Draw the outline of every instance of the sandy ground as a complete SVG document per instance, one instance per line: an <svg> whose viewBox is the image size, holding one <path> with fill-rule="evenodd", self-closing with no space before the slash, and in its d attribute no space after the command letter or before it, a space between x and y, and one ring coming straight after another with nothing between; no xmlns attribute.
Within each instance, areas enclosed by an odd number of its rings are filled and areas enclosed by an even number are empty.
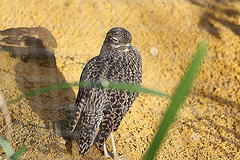
<svg viewBox="0 0 240 160"><path fill-rule="evenodd" d="M32 89L51 84L57 83L78 81L84 64L92 57L98 55L106 33L111 27L118 26L125 27L131 32L133 39L132 43L141 53L143 60L143 86L167 93L172 94L192 57L199 41L208 39L210 47L208 53L190 95L180 110L177 117L157 155L157 159L238 159L240 155L240 74L240 2L236 0L214 0L210 2L197 0L154 0L150 2L146 0L138 1L108 1L104 0L100 2L93 0L86 1L68 0L2 0L0 7L0 30L15 27L31 27L40 26L45 27L55 36L58 46L55 50L55 54L57 65L52 68L40 67L34 62L25 63L18 59L11 58L7 52L0 52L0 88L6 100L11 100ZM11 143L15 151L25 144L27 148L20 159L104 159L102 153L93 146L84 158L78 155L78 150L76 142L69 142L66 136L69 130L69 125L72 113L68 111L73 107L78 88L74 87L72 89L49 93L29 99L25 99L8 106L11 117L12 126ZM141 93L123 120L118 131L114 133L118 155L122 154L125 159L141 159L149 146L159 123L163 116L169 103L168 99ZM4 120L3 114L0 110L0 134L6 136L7 127ZM151 47L156 47L159 53L155 56L150 53ZM0 147L0 159L5 159L5 154ZM111 151L109 140L108 145Z"/></svg>

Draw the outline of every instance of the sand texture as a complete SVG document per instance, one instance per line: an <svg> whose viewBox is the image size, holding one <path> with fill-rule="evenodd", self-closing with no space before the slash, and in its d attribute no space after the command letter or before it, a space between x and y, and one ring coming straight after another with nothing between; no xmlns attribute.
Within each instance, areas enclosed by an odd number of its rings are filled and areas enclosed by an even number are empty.
<svg viewBox="0 0 240 160"><path fill-rule="evenodd" d="M240 0L214 0L210 1L194 0L141 0L137 1L129 0L116 1L104 0L99 1L94 0L0 0L0 30L17 27L46 27L57 40L57 47L54 51L57 64L50 68L41 66L34 61L24 62L17 58L12 58L7 51L0 52L0 90L7 101L14 99L22 94L37 88L52 84L78 81L84 64L93 57L99 54L103 41L108 30L113 27L120 26L129 30L133 38L132 45L140 50L143 61L143 86L157 90L171 95L180 81L196 49L198 42L206 38L209 43L209 50L190 94L179 111L176 119L170 129L166 138L155 159L239 159L240 155L240 11ZM85 157L78 156L77 131L72 142L68 140L69 125L78 87L74 87L70 89L52 92L21 100L8 106L11 122L10 126L6 125L3 110L0 110L0 135L6 137L10 135L12 147L16 150L23 145L27 145L27 149L19 159L105 159L101 152L94 145ZM114 134L118 154L129 160L140 159L149 147L154 135L170 101L170 99L141 93L123 120L118 130ZM4 151L0 147L0 159L6 158ZM112 151L110 143L108 139L107 144Z"/></svg>

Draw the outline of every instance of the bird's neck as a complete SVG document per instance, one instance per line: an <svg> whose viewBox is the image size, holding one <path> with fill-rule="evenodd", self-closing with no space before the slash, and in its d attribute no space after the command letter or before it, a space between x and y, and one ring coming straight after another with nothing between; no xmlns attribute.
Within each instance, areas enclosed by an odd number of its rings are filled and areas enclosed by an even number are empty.
<svg viewBox="0 0 240 160"><path fill-rule="evenodd" d="M100 55L98 56L103 57L110 57L114 55L112 54L116 54L116 51L113 49L115 48L113 48L109 45L103 44L102 49L101 47Z"/></svg>
<svg viewBox="0 0 240 160"><path fill-rule="evenodd" d="M139 53L135 51L136 49L130 45L128 46L126 46L114 47L109 44L103 44L102 49L101 47L100 55L98 56L103 57L117 57L121 56L128 57L136 56L135 54Z"/></svg>

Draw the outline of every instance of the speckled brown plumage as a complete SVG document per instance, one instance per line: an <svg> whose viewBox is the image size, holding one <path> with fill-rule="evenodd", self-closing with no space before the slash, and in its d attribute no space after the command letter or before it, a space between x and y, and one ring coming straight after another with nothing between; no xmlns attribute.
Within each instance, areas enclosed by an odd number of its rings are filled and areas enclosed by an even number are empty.
<svg viewBox="0 0 240 160"><path fill-rule="evenodd" d="M80 87L75 105L75 111L74 118L72 123L71 132L74 130L78 122L80 123L79 152L81 155L85 155L93 143L97 143L99 148L101 148L111 132L117 131L121 121L138 95L137 93L126 91L121 91L114 89L109 89L102 87L98 88L94 85L90 87L81 88ZM107 34L101 50L100 54L89 61L83 69L80 81L89 82L100 82L104 81L115 82L119 82L131 84L141 84L142 80L142 66L141 57L137 49L130 45L132 39L131 35L126 29L119 27L114 27Z"/></svg>

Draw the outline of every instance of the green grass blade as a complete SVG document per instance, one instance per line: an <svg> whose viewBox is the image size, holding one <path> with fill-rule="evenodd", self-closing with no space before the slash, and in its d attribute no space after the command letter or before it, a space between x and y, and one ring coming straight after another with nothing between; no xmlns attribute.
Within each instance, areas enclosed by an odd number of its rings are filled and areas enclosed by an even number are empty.
<svg viewBox="0 0 240 160"><path fill-rule="evenodd" d="M140 92L150 94L157 95L157 96L170 98L170 96L164 93L150 89L137 85L128 84L120 83L109 83L108 88L112 89L125 90L136 92Z"/></svg>
<svg viewBox="0 0 240 160"><path fill-rule="evenodd" d="M25 145L23 146L17 151L15 153L11 158L11 160L17 160L20 156L26 149L26 146Z"/></svg>
<svg viewBox="0 0 240 160"><path fill-rule="evenodd" d="M46 93L55 91L59 90L68 89L74 86L76 86L79 84L77 83L62 83L60 84L56 84L47 86L37 89L33 90L23 94L22 95L7 102L8 105L10 105L18 101L19 101L24 98L28 98L40 95Z"/></svg>
<svg viewBox="0 0 240 160"><path fill-rule="evenodd" d="M82 82L78 83L66 83L50 85L45 87L33 90L26 93L20 96L9 101L8 100L8 105L12 104L24 98L28 98L32 97L46 93L56 91L58 90L69 89L69 88L78 86L81 88L86 86L95 85L100 87L101 85L101 83L93 83L85 82ZM141 92L156 95L158 96L170 98L170 96L164 93L160 92L136 85L127 84L121 83L111 83L109 82L107 87L112 89L113 88L121 90L127 90L137 92Z"/></svg>
<svg viewBox="0 0 240 160"><path fill-rule="evenodd" d="M0 135L0 144L8 157L10 157L14 155L14 151L11 146L9 142Z"/></svg>
<svg viewBox="0 0 240 160"><path fill-rule="evenodd" d="M201 65L201 63L206 53L207 49L207 45L205 42L201 42L203 43L200 43L196 54L195 57L192 62L179 85L175 92L174 96L172 98L171 102L167 111L160 125L153 141L149 149L145 155L143 159L150 160L154 159L154 157L159 147L162 142L164 137L166 134L170 124L171 124L179 108L184 101L185 98L188 94L192 85L194 79L197 73L197 72Z"/></svg>

